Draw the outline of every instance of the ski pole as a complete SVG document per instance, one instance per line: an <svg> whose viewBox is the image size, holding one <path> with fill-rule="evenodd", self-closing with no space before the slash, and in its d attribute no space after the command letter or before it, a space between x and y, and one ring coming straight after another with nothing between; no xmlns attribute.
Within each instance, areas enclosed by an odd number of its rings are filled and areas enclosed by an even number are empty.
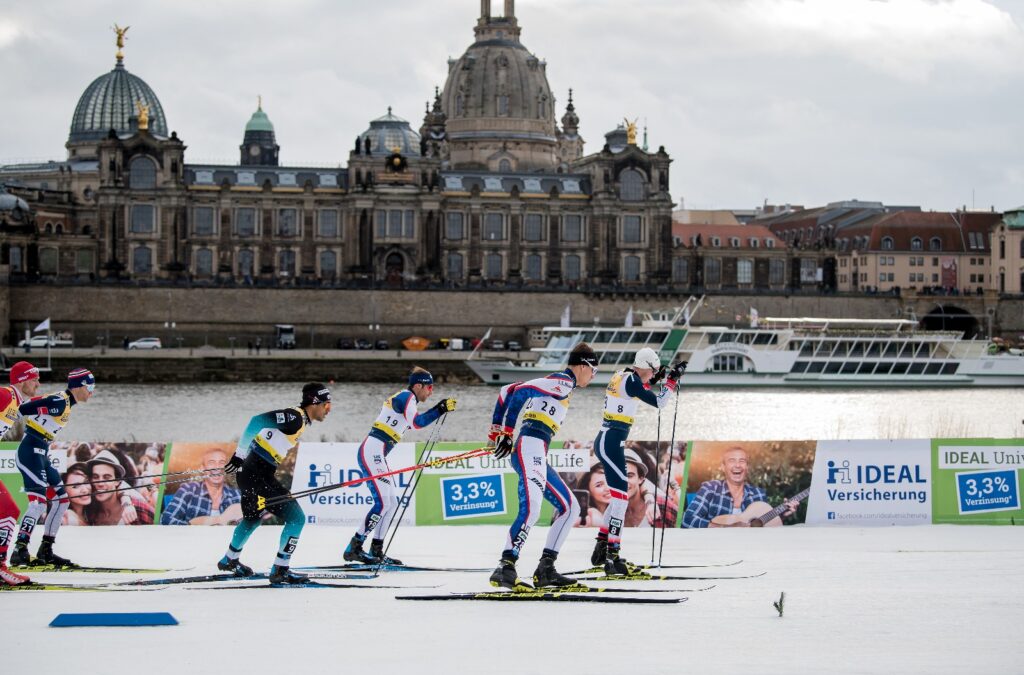
<svg viewBox="0 0 1024 675"><path fill-rule="evenodd" d="M662 515L661 532L661 536L658 557L658 565L660 568L663 551L665 527L668 513L669 491L674 455L673 453L675 445L677 415L678 417L679 399L678 384L677 382L675 394L675 403L672 426L671 439L668 450L669 454L669 460L666 478L665 503Z"/></svg>
<svg viewBox="0 0 1024 675"><path fill-rule="evenodd" d="M656 468L657 468L658 455L660 450L660 432L661 408L658 408L657 419L656 444L655 456ZM654 562L655 548L655 528L653 527L654 523L652 522L651 558L651 565L653 566ZM655 508L655 515L657 512L657 506L658 484L657 476L655 474L655 500L654 504Z"/></svg>
<svg viewBox="0 0 1024 675"><path fill-rule="evenodd" d="M159 487L162 485L170 485L187 482L195 481L199 477L194 477L181 478L173 480L163 481L159 483L148 483L140 485L128 485L126 480L96 481L96 483L107 482L111 482L126 483L125 487L116 488L90 492L90 496L94 496L104 494L124 492L152 487ZM79 482L65 485L65 488L75 486L92 483ZM60 500L60 497L55 497L47 500L47 502L55 502Z"/></svg>
<svg viewBox="0 0 1024 675"><path fill-rule="evenodd" d="M354 485L364 482L428 467L441 465L451 462L491 454L493 450L485 447L481 447L464 453L394 470L379 474L373 474L343 482L296 492L290 494L273 497L266 499L259 496L257 506L261 509L281 503L324 492Z"/></svg>
<svg viewBox="0 0 1024 675"><path fill-rule="evenodd" d="M213 469L198 469L158 474L151 474L135 476L125 476L125 479L130 478L134 480L153 478L165 478L175 476L181 476L188 475L199 476L206 473L217 472L223 472L224 468L215 468ZM98 483L105 483L111 481L100 481L90 480L88 481L81 481L73 483L66 483L65 487L85 485L90 485Z"/></svg>
<svg viewBox="0 0 1024 675"><path fill-rule="evenodd" d="M379 574L389 549L396 535L409 504L422 474L422 470L415 472L412 479L403 491L399 503L401 507L400 514L397 508L393 511L385 533L390 531L391 535L387 543L382 550L381 560L377 565L375 572ZM420 462L429 460L440 434L440 430L447 418L447 412L445 412L435 427L434 432L428 442ZM396 519L396 514L398 522L392 530L392 525ZM406 494L408 492L408 501Z"/></svg>

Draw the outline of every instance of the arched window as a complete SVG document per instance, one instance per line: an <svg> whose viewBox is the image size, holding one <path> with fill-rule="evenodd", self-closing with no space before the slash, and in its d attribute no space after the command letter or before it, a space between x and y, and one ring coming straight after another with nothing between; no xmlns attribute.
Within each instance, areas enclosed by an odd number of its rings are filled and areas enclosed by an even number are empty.
<svg viewBox="0 0 1024 675"><path fill-rule="evenodd" d="M463 255L456 252L452 252L448 254L447 260L448 278L451 279L462 279L464 275Z"/></svg>
<svg viewBox="0 0 1024 675"><path fill-rule="evenodd" d="M566 256L565 255L564 272L564 278L568 281L578 281L581 277L581 261L580 256L571 254Z"/></svg>
<svg viewBox="0 0 1024 675"><path fill-rule="evenodd" d="M254 269L254 255L252 250L248 249L240 249L238 253L238 274L244 277L252 277Z"/></svg>
<svg viewBox="0 0 1024 675"><path fill-rule="evenodd" d="M499 172L512 172L512 167L511 162L507 159L501 159L498 168Z"/></svg>
<svg viewBox="0 0 1024 675"><path fill-rule="evenodd" d="M132 258L133 264L133 272L136 274L150 274L152 271L152 249L147 246L139 246L134 249Z"/></svg>
<svg viewBox="0 0 1024 675"><path fill-rule="evenodd" d="M44 226L44 233L48 234L52 234L53 232L53 227L52 223L48 222L46 222Z"/></svg>
<svg viewBox="0 0 1024 675"><path fill-rule="evenodd" d="M58 272L58 252L56 248L49 247L39 248L39 270L41 274L50 275L56 275Z"/></svg>
<svg viewBox="0 0 1024 675"><path fill-rule="evenodd" d="M541 266L542 268L541 256L537 254L530 254L526 256L525 263L525 278L532 281L538 281L542 279Z"/></svg>
<svg viewBox="0 0 1024 675"><path fill-rule="evenodd" d="M195 257L195 271L198 276L212 276L213 270L213 254L210 248L203 247L196 250Z"/></svg>
<svg viewBox="0 0 1024 675"><path fill-rule="evenodd" d="M623 276L625 281L630 282L640 281L640 260L639 256L625 256L623 263Z"/></svg>
<svg viewBox="0 0 1024 675"><path fill-rule="evenodd" d="M937 237L932 237L929 242L929 251L942 251L942 243L941 238Z"/></svg>
<svg viewBox="0 0 1024 675"><path fill-rule="evenodd" d="M485 256L485 278L492 280L498 280L502 278L503 268L502 255L498 253L490 253Z"/></svg>
<svg viewBox="0 0 1024 675"><path fill-rule="evenodd" d="M278 255L278 271L281 276L291 277L295 276L295 269L296 255L294 251L290 250L281 250Z"/></svg>
<svg viewBox="0 0 1024 675"><path fill-rule="evenodd" d="M916 251L920 251L923 247L923 243L922 239L918 237L914 237L911 241L911 250Z"/></svg>
<svg viewBox="0 0 1024 675"><path fill-rule="evenodd" d="M335 279L337 272L337 256L334 251L326 250L321 252L319 256L320 276L324 279Z"/></svg>
<svg viewBox="0 0 1024 675"><path fill-rule="evenodd" d="M63 233L63 226L61 223L57 223L55 227L55 233L59 235Z"/></svg>
<svg viewBox="0 0 1024 675"><path fill-rule="evenodd" d="M156 186L156 165L152 160L147 157L137 157L130 162L129 167L129 186L133 189L154 189Z"/></svg>
<svg viewBox="0 0 1024 675"><path fill-rule="evenodd" d="M627 169L620 174L619 178L620 186L619 195L621 200L626 201L640 201L644 199L644 195L645 183L643 175L640 171L633 169Z"/></svg>
<svg viewBox="0 0 1024 675"><path fill-rule="evenodd" d="M881 243L881 250L893 250L894 246L894 242L893 238L887 236L882 238Z"/></svg>

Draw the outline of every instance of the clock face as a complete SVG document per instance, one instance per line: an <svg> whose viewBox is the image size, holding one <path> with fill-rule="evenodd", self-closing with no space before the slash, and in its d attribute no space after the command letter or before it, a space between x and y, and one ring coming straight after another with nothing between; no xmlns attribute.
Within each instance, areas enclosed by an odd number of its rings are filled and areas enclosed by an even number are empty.
<svg viewBox="0 0 1024 675"><path fill-rule="evenodd" d="M259 155L260 153L260 147L257 145L251 145L249 149L249 152L251 156L255 157Z"/></svg>

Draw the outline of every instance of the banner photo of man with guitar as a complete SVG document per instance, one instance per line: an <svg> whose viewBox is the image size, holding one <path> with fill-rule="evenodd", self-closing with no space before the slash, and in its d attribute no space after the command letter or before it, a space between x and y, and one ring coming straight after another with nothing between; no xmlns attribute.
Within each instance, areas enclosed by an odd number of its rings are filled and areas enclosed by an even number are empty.
<svg viewBox="0 0 1024 675"><path fill-rule="evenodd" d="M687 485L686 507L682 520L682 528L731 527L771 527L805 522L806 512L805 500L809 491L817 441L697 442L692 443Z"/></svg>

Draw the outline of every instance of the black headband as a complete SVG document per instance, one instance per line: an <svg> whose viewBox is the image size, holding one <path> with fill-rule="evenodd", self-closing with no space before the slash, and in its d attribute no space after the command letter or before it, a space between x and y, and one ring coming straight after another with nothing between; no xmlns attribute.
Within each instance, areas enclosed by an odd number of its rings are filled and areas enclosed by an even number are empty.
<svg viewBox="0 0 1024 675"><path fill-rule="evenodd" d="M593 367L598 367L598 358L596 354L592 352L586 353L573 352L569 354L568 364L569 366L586 365Z"/></svg>

